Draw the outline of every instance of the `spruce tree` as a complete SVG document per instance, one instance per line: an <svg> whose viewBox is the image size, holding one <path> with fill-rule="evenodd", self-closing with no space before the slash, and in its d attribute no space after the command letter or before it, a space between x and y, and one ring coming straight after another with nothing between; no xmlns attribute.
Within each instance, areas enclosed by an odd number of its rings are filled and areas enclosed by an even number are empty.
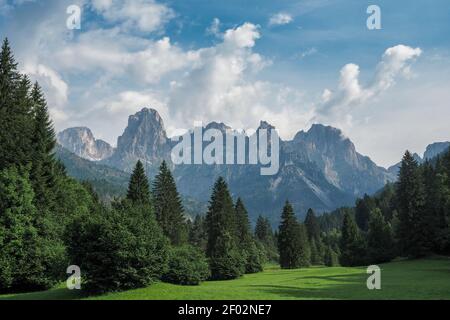
<svg viewBox="0 0 450 320"><path fill-rule="evenodd" d="M356 224L354 219L347 211L344 215L343 223L341 231L340 250L341 253L340 258L340 264L343 266L355 266L364 264L365 260L365 248L364 241Z"/></svg>
<svg viewBox="0 0 450 320"><path fill-rule="evenodd" d="M144 168L141 161L138 160L131 176L128 188L127 195L127 199L131 201L133 204L146 205L151 205L151 199L150 188L147 176L146 176Z"/></svg>
<svg viewBox="0 0 450 320"><path fill-rule="evenodd" d="M29 85L28 78L22 77L17 70L17 64L14 59L8 40L5 38L0 54L0 127L2 131L0 135L0 145L1 149L0 156L0 170L11 165L26 166L30 160L30 141L31 135L29 127L32 120L28 93Z"/></svg>
<svg viewBox="0 0 450 320"><path fill-rule="evenodd" d="M236 228L238 244L240 250L246 261L245 264L245 273L253 273L262 271L263 267L263 262L261 259L261 255L259 250L252 235L248 213L241 198L238 198L236 202L235 208L236 220Z"/></svg>
<svg viewBox="0 0 450 320"><path fill-rule="evenodd" d="M287 201L283 209L279 231L278 242L278 246L280 257L279 259L281 268L289 269L309 266L310 262L310 253L306 230L304 225L299 224L296 218L291 204Z"/></svg>
<svg viewBox="0 0 450 320"><path fill-rule="evenodd" d="M236 237L235 216L233 202L226 183L221 176L216 182L214 186L206 219L208 238L206 254L209 259L212 279L230 279L238 277L245 271L245 261L239 251Z"/></svg>
<svg viewBox="0 0 450 320"><path fill-rule="evenodd" d="M189 242L191 245L201 249L204 253L206 251L207 237L207 235L205 223L205 219L204 217L200 215L196 215L189 231Z"/></svg>
<svg viewBox="0 0 450 320"><path fill-rule="evenodd" d="M262 246L265 252L266 259L264 260L276 262L279 260L277 245L276 240L271 225L268 219L264 217L259 216L256 223L255 230L254 234L256 239Z"/></svg>
<svg viewBox="0 0 450 320"><path fill-rule="evenodd" d="M320 228L319 223L315 214L311 207L307 212L305 220L305 226L307 230L308 236L311 246L311 263L315 265L320 265L324 263L325 246L324 245L320 233Z"/></svg>
<svg viewBox="0 0 450 320"><path fill-rule="evenodd" d="M184 216L182 202L172 175L165 161L163 161L160 167L158 175L155 178L153 185L153 200L156 218L164 233L170 240L173 245L180 245L187 242L188 234L186 220Z"/></svg>
<svg viewBox="0 0 450 320"><path fill-rule="evenodd" d="M397 194L399 225L397 238L402 246L402 253L410 257L420 257L429 253L432 245L429 240L428 232L429 232L425 207L425 195L424 184L418 164L409 151L406 152L402 160L397 187L398 189Z"/></svg>
<svg viewBox="0 0 450 320"><path fill-rule="evenodd" d="M32 89L31 96L33 107L33 112L34 116L32 141L32 151L33 149L31 177L33 184L33 188L36 194L36 203L39 208L48 207L51 205L53 193L52 190L55 182L54 171L55 159L54 161L53 151L56 144L56 140L52 122L49 116L46 101L39 85L36 82Z"/></svg>
<svg viewBox="0 0 450 320"><path fill-rule="evenodd" d="M363 198L357 200L355 210L355 220L358 226L362 231L366 232L368 229L368 225L371 211L376 207L375 201L371 197L366 194L365 194Z"/></svg>
<svg viewBox="0 0 450 320"><path fill-rule="evenodd" d="M369 220L369 225L367 245L367 253L369 261L372 264L383 263L388 262L394 258L394 242L392 229L390 224L386 222L384 218L380 209L376 208L377 209L372 210Z"/></svg>

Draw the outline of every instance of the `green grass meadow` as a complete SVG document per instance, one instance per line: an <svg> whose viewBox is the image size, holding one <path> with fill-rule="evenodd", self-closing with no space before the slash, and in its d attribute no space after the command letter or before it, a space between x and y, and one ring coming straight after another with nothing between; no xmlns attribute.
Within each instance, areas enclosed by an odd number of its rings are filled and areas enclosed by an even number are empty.
<svg viewBox="0 0 450 320"><path fill-rule="evenodd" d="M218 300L277 300L300 299L450 299L450 258L440 257L435 257L421 260L403 260L380 265L381 271L381 290L368 290L366 286L367 275L365 268L359 267L348 268L344 267L315 267L291 270L282 270L275 266L267 266L264 272L256 274L246 275L236 280L224 281L211 281L205 282L198 286L181 286L158 282L146 288L97 296L86 297L79 291L66 289L64 285L44 292L25 293L21 294L0 295L0 300L37 299L41 300L80 299L123 300Z"/></svg>

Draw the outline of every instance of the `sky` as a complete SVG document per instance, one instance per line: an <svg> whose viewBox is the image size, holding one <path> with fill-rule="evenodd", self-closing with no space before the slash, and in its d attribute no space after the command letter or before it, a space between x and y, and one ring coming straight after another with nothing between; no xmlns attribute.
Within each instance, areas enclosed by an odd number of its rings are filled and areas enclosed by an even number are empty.
<svg viewBox="0 0 450 320"><path fill-rule="evenodd" d="M126 126L128 117L144 107L154 108L162 115L169 135L177 134L199 122L221 121L236 129L256 129L262 119L275 126L283 139L291 139L298 131L308 130L314 122L337 127L355 143L358 152L368 156L378 164L386 167L398 162L406 149L422 154L429 143L450 140L450 0L417 0L413 1L365 0L126 0L0 0L0 38L8 37L21 72L27 73L44 88L56 130L77 126L88 126L96 136L114 145ZM371 4L380 8L380 29L369 30L366 23L373 13L366 11ZM74 11L68 10L73 5L80 7L80 29L70 28Z"/></svg>

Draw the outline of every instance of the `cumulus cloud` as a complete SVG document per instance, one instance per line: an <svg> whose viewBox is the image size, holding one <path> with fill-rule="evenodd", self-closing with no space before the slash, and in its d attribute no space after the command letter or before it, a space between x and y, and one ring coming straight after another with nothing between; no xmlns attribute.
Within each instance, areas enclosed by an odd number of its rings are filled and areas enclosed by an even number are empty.
<svg viewBox="0 0 450 320"><path fill-rule="evenodd" d="M402 75L408 75L410 72L410 64L423 53L420 48L413 48L403 45L398 45L390 48L385 51L378 65L374 76L371 82L365 86L360 83L360 69L358 65L351 63L344 66L341 70L338 88L333 92L328 89L324 90L322 103L317 106L317 111L316 120L342 126L351 125L351 109L365 103L370 99L375 98L387 90L394 85L397 78Z"/></svg>
<svg viewBox="0 0 450 320"><path fill-rule="evenodd" d="M86 32L79 37L77 41L69 43L60 50L54 54L54 59L61 69L73 72L86 72L101 71L106 78L121 78L131 75L134 80L148 84L153 84L158 82L160 78L169 73L183 68L194 63L198 57L197 51L184 51L171 43L170 39L167 37L155 41L121 35L119 30L115 29L110 29L106 30L101 29Z"/></svg>
<svg viewBox="0 0 450 320"><path fill-rule="evenodd" d="M68 99L68 86L67 84L56 71L45 65L39 64L35 65L31 64L27 64L22 71L22 73L29 75L32 80L39 82L45 93L48 104L50 107L50 111L53 117L57 121L63 121L67 119L67 115L64 113L63 109L67 103Z"/></svg>
<svg viewBox="0 0 450 320"><path fill-rule="evenodd" d="M153 0L92 0L92 8L102 15L110 22L121 23L123 28L127 30L134 29L144 32L152 32L161 30L165 24L175 16L173 10L168 7Z"/></svg>
<svg viewBox="0 0 450 320"><path fill-rule="evenodd" d="M292 16L290 14L281 12L279 13L277 13L271 16L269 20L269 24L270 26L285 25L291 23L293 20Z"/></svg>

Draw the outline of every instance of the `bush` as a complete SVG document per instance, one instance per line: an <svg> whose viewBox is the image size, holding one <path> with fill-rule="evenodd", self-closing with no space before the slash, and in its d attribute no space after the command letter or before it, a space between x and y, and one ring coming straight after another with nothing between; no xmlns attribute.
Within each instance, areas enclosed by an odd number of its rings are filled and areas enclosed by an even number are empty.
<svg viewBox="0 0 450 320"><path fill-rule="evenodd" d="M71 263L81 267L82 288L91 293L98 293L111 292L147 286L156 280L160 279L167 267L168 249L168 241L163 235L149 207L145 206L132 207L128 205L118 209L109 210L102 208L99 213L88 219L79 219L74 221L68 232L68 250Z"/></svg>
<svg viewBox="0 0 450 320"><path fill-rule="evenodd" d="M206 280L210 275L209 267L205 256L199 249L188 245L180 247L175 247L170 250L168 269L162 279L167 282L184 285L197 285L202 281Z"/></svg>

